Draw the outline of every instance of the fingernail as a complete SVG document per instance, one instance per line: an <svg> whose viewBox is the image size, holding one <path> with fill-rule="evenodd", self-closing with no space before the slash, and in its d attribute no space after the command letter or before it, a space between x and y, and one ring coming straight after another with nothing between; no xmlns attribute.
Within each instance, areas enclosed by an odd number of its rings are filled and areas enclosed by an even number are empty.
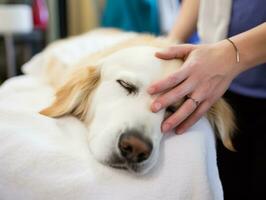
<svg viewBox="0 0 266 200"><path fill-rule="evenodd" d="M148 87L148 93L152 94L153 93L155 92L155 88L154 87L150 87L149 89Z"/></svg>
<svg viewBox="0 0 266 200"><path fill-rule="evenodd" d="M167 123L164 123L162 129L162 130L164 133L169 131L171 127L171 124Z"/></svg>
<svg viewBox="0 0 266 200"><path fill-rule="evenodd" d="M156 102L155 104L154 102L153 108L155 111L159 111L160 110L162 106L161 103Z"/></svg>

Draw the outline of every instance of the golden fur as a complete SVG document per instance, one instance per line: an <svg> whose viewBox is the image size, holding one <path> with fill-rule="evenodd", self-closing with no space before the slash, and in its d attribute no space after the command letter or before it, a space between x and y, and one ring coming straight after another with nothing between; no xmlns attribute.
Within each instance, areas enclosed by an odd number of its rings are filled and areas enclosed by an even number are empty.
<svg viewBox="0 0 266 200"><path fill-rule="evenodd" d="M94 67L90 67L86 68L82 68L82 70L78 70L74 73L69 81L56 92L56 99L53 104L49 107L41 111L40 113L47 116L54 117L60 117L67 114L71 114L77 117L81 120L84 120L85 115L89 110L89 103L90 97L94 88L96 88L100 78L100 74L98 69Z"/></svg>

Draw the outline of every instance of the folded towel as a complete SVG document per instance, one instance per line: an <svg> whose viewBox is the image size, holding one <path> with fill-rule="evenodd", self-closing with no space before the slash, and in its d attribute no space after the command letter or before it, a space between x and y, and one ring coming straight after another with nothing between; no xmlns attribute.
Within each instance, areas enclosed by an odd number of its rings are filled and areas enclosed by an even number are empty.
<svg viewBox="0 0 266 200"><path fill-rule="evenodd" d="M0 88L0 199L7 200L19 199L36 200L58 199L71 200L76 199L83 200L133 200L137 199L150 200L223 200L223 193L217 167L214 134L207 119L203 118L183 135L177 136L173 134L163 138L159 161L154 169L144 176L136 176L125 171L111 168L103 165L94 160L87 146L87 130L83 123L71 116L54 119L38 114L39 110L50 104L53 98L53 90L33 73L8 80ZM26 65L37 72L38 67L33 60ZM76 42L71 43L73 49L77 49ZM47 52L37 55L43 59ZM93 48L94 41L91 41L91 48Z"/></svg>

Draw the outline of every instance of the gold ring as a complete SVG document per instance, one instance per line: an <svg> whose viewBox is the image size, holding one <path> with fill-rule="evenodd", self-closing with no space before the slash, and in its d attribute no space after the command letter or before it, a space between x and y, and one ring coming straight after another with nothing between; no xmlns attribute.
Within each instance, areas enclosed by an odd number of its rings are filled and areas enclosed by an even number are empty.
<svg viewBox="0 0 266 200"><path fill-rule="evenodd" d="M197 106L201 103L199 101L195 99L188 95L186 95L186 100L189 99L193 101L197 108Z"/></svg>

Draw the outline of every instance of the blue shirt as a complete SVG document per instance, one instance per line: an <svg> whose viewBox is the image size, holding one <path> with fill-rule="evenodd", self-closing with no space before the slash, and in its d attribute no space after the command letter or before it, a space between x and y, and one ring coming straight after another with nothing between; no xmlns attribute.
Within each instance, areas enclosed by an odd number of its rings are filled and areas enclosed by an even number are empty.
<svg viewBox="0 0 266 200"><path fill-rule="evenodd" d="M229 27L228 37L241 33L259 25L266 21L266 0L232 0L232 6L231 21ZM240 74L232 83L230 87L230 90L236 93L247 96L259 98L266 98L266 62ZM241 56L240 59L241 62Z"/></svg>

